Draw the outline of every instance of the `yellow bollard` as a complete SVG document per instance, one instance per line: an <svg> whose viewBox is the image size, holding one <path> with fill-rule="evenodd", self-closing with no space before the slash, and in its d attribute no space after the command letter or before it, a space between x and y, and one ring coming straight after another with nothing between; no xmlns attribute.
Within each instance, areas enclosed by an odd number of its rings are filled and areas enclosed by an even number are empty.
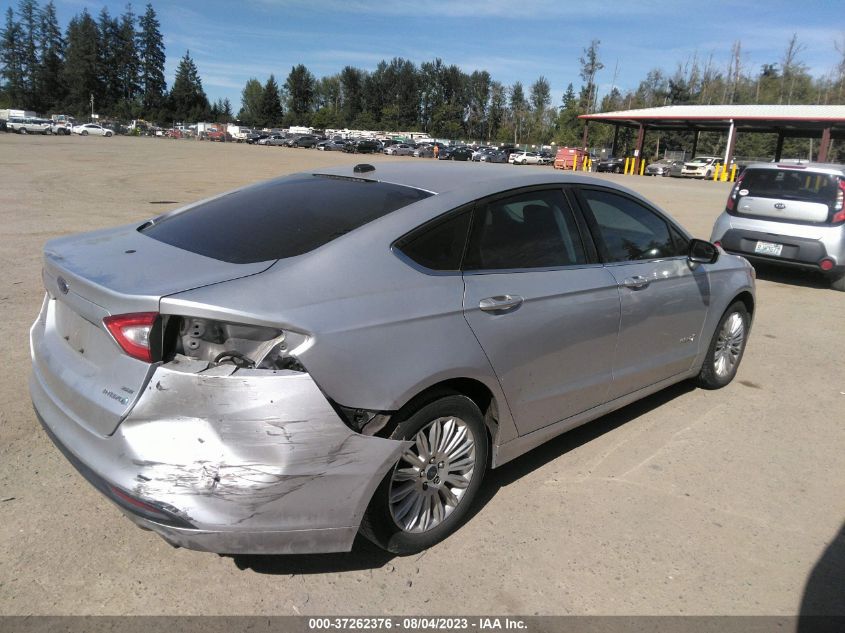
<svg viewBox="0 0 845 633"><path fill-rule="evenodd" d="M737 165L733 164L731 168L730 178L730 182L735 182L736 175L737 171Z"/></svg>
<svg viewBox="0 0 845 633"><path fill-rule="evenodd" d="M643 177L644 173L646 165L646 161L642 158L640 160L640 164L639 175Z"/></svg>
<svg viewBox="0 0 845 633"><path fill-rule="evenodd" d="M713 175L712 179L714 182L718 180L720 171L721 165L717 165L714 169Z"/></svg>
<svg viewBox="0 0 845 633"><path fill-rule="evenodd" d="M720 181L722 182L726 182L728 178L728 172L727 165L723 165L721 170Z"/></svg>
<svg viewBox="0 0 845 633"><path fill-rule="evenodd" d="M629 160L631 160L627 157L626 156L623 170L623 174L626 175L628 174Z"/></svg>

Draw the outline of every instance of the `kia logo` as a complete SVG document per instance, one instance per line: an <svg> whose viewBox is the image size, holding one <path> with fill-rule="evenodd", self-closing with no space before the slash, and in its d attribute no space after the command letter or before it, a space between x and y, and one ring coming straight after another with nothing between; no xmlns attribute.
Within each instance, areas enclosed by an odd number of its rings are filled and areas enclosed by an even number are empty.
<svg viewBox="0 0 845 633"><path fill-rule="evenodd" d="M786 204L782 203L776 203L775 205L774 203L774 208L779 209L777 210L782 210L786 208Z"/></svg>
<svg viewBox="0 0 845 633"><path fill-rule="evenodd" d="M57 278L57 285L62 294L68 294L69 290L69 286L65 279L61 276Z"/></svg>

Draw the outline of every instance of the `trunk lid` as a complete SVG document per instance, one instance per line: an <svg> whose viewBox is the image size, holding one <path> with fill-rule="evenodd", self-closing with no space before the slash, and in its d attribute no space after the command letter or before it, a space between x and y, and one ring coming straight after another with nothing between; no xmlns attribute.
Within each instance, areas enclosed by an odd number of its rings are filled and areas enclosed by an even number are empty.
<svg viewBox="0 0 845 633"><path fill-rule="evenodd" d="M103 325L105 316L135 312L158 312L161 298L168 295L262 272L275 262L240 264L226 263L172 246L143 235L133 225L53 240L45 246L43 277L47 295L39 317L32 329L31 338L34 371L49 394L78 424L99 435L109 436L129 412L145 386L156 365L133 359L123 352Z"/></svg>

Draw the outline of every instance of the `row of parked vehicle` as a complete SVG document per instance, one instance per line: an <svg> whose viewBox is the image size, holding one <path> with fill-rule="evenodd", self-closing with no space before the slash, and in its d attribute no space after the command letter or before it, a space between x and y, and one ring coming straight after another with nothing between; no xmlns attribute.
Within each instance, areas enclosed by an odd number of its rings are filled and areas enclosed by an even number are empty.
<svg viewBox="0 0 845 633"><path fill-rule="evenodd" d="M21 134L66 135L74 134L111 137L114 133L112 130L95 123L89 123L72 126L68 123L39 118L12 118L2 122L5 132L13 132Z"/></svg>
<svg viewBox="0 0 845 633"><path fill-rule="evenodd" d="M687 161L665 158L648 164L644 170L645 175L657 177L684 177L708 179L713 177L715 171L724 165L724 158L712 156L699 156ZM625 167L626 157L608 157L595 162L595 171L599 172L622 173Z"/></svg>

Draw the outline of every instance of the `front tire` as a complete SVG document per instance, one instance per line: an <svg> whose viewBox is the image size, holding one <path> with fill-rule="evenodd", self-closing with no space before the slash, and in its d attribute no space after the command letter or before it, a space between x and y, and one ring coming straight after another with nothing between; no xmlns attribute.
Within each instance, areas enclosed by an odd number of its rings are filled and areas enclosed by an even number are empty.
<svg viewBox="0 0 845 633"><path fill-rule="evenodd" d="M486 429L481 411L470 398L458 394L450 394L415 406L408 414L398 413L400 419L389 438L413 442L382 480L371 501L361 526L362 533L375 544L392 553L402 555L412 554L433 546L455 531L464 520L480 487L486 469L489 449Z"/></svg>
<svg viewBox="0 0 845 633"><path fill-rule="evenodd" d="M83 130L81 133L82 136L86 136L88 135L88 131L87 130Z"/></svg>
<svg viewBox="0 0 845 633"><path fill-rule="evenodd" d="M715 331L702 367L696 381L698 386L705 389L719 389L730 383L735 376L742 358L748 337L750 322L749 314L744 304L740 301L735 301L724 313Z"/></svg>

